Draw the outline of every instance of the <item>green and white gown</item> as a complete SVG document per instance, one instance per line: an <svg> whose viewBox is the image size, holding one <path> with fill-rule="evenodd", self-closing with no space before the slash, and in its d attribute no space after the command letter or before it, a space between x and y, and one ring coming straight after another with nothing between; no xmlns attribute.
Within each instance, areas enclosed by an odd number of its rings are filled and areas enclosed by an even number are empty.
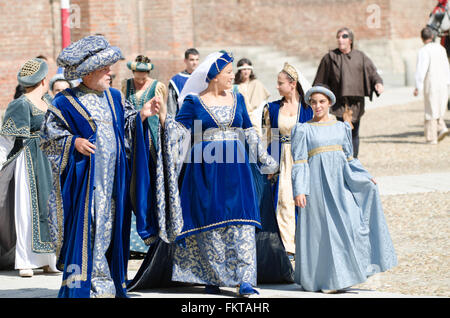
<svg viewBox="0 0 450 318"><path fill-rule="evenodd" d="M9 262L12 262L12 251L15 245L15 269L31 269L49 265L51 269L56 270L56 258L54 252L54 247L51 241L48 222L48 196L51 190L52 184L50 164L40 148L40 130L45 113L34 105L27 96L23 95L9 104L5 114L0 134L0 181L3 189L0 194L0 214L2 218L0 233L0 264L2 267L2 257L9 253ZM3 265L7 266L8 261L4 259Z"/></svg>

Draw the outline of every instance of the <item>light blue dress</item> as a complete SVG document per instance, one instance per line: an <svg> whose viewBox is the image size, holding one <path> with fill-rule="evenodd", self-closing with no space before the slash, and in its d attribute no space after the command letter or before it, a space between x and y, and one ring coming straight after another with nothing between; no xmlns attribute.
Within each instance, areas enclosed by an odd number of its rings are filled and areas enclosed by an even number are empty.
<svg viewBox="0 0 450 318"><path fill-rule="evenodd" d="M291 137L294 164L292 172L293 191L294 197L300 194L306 194L307 202L306 207L301 209L296 230L296 248L295 281L308 291L318 291L324 289L338 290L362 283L371 275L388 270L397 264L397 259L385 219L377 186L370 180L371 176L362 166L358 159L353 158L351 127L346 123L332 120L324 123L310 122L294 126Z"/></svg>

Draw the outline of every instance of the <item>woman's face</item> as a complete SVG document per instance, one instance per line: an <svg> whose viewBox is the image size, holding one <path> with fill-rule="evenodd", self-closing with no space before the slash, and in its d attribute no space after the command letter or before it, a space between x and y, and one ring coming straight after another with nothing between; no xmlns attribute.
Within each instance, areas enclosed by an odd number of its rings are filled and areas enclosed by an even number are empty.
<svg viewBox="0 0 450 318"><path fill-rule="evenodd" d="M328 114L329 108L331 104L327 96L321 93L315 93L311 95L310 100L310 104L314 113L314 117L318 118L322 118L326 115Z"/></svg>
<svg viewBox="0 0 450 318"><path fill-rule="evenodd" d="M277 88L279 92L280 96L285 97L290 95L295 89L295 82L290 82L288 77L285 73L281 72L278 74L277 83Z"/></svg>
<svg viewBox="0 0 450 318"><path fill-rule="evenodd" d="M241 77L243 82L246 82L250 80L250 76L252 72L252 70L248 68L245 68L240 70ZM244 67L248 67L249 65L245 63L241 66Z"/></svg>
<svg viewBox="0 0 450 318"><path fill-rule="evenodd" d="M135 83L139 84L140 85L144 85L146 83L148 76L149 73L147 72L134 71L133 74Z"/></svg>
<svg viewBox="0 0 450 318"><path fill-rule="evenodd" d="M232 63L229 63L214 79L214 80L217 84L220 90L224 90L231 89L234 81L235 75L233 71Z"/></svg>

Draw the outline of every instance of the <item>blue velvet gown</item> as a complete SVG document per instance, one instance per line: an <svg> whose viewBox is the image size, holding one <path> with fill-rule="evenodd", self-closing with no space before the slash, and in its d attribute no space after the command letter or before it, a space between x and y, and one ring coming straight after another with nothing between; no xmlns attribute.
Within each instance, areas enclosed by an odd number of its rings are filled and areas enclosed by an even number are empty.
<svg viewBox="0 0 450 318"><path fill-rule="evenodd" d="M169 135L173 143L181 145L190 139L190 132L194 134L192 150L185 157L186 151L180 150L178 164L181 168L181 161L185 161L185 169L182 180L180 193L184 224L174 254L172 281L234 287L244 281L256 286L256 256L255 227L261 228L258 201L250 164L258 161L263 172L270 173L276 170L277 165L274 159L264 150L248 116L242 94L233 94L234 104L229 106L206 106L198 95L188 95L175 119L168 114L165 125L165 133ZM252 150L247 152L246 145Z"/></svg>
<svg viewBox="0 0 450 318"><path fill-rule="evenodd" d="M371 275L388 270L397 264L397 259L385 219L377 186L370 180L371 176L353 156L351 127L346 123L332 120L324 123L311 122L294 126L291 139L294 163L292 177L294 196L305 193L307 197L306 207L301 209L296 231L296 248L295 281L308 291L318 291L323 289L338 290L362 283Z"/></svg>

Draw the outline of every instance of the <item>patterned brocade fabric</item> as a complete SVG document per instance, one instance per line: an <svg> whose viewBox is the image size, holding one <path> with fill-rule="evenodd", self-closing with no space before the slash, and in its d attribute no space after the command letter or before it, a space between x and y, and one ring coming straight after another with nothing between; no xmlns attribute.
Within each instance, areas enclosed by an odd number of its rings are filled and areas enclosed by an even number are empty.
<svg viewBox="0 0 450 318"><path fill-rule="evenodd" d="M256 256L255 227L248 225L237 225L220 228L205 232L186 238L186 247L177 246L174 255L174 263L172 280L176 281L223 286L233 287L243 282L247 282L256 286Z"/></svg>

